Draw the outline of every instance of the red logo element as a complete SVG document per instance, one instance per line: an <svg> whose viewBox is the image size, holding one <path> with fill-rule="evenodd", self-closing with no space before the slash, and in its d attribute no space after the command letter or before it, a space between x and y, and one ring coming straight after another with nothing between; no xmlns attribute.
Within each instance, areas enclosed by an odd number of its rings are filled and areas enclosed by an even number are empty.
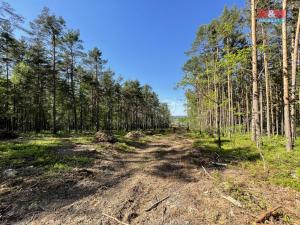
<svg viewBox="0 0 300 225"><path fill-rule="evenodd" d="M257 10L257 18L262 19L271 18L278 19L282 19L286 18L286 10L270 10L261 9Z"/></svg>

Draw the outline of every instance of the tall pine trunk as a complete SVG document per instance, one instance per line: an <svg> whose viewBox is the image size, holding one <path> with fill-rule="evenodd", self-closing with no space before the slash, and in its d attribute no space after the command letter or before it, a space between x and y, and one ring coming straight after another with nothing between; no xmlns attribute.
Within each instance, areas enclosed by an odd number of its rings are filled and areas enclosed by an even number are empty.
<svg viewBox="0 0 300 225"><path fill-rule="evenodd" d="M228 65L227 72L227 77L228 99L228 128L229 126L228 132L229 138L231 137L233 122L233 118L232 114L233 114L232 106L233 102L232 103L231 88L231 84L230 69ZM229 56L229 46L228 37L226 40L226 52Z"/></svg>
<svg viewBox="0 0 300 225"><path fill-rule="evenodd" d="M53 69L52 73L53 85L53 101L52 112L53 128L53 132L55 135L57 131L56 124L56 38L54 33L52 37L53 59Z"/></svg>
<svg viewBox="0 0 300 225"><path fill-rule="evenodd" d="M8 131L10 129L9 116L9 65L8 58L7 56L6 67L6 96L5 111L6 111L5 116L6 114L5 119L5 126Z"/></svg>
<svg viewBox="0 0 300 225"><path fill-rule="evenodd" d="M293 144L296 137L296 114L295 116L296 106L295 102L296 100L296 77L297 69L298 51L299 36L300 24L300 6L299 9L297 25L295 33L294 47L292 57L292 73L291 92L291 129Z"/></svg>
<svg viewBox="0 0 300 225"><path fill-rule="evenodd" d="M291 131L290 114L290 110L289 89L289 84L288 63L288 55L287 50L288 52L287 45L287 23L285 18L282 23L282 41L283 61L283 85L284 115L284 131L286 139L286 147L287 151L293 150L292 149L292 138ZM287 0L283 0L282 3L282 10L286 10L287 2Z"/></svg>
<svg viewBox="0 0 300 225"><path fill-rule="evenodd" d="M264 129L263 124L263 88L264 87L260 86L259 96L260 108L260 129L262 136L264 132L263 127Z"/></svg>
<svg viewBox="0 0 300 225"><path fill-rule="evenodd" d="M252 99L253 97L252 105L253 103L252 110L252 137L253 141L255 141L257 145L257 147L260 147L261 143L260 131L259 116L259 101L258 84L257 63L257 53L256 32L256 4L255 0L251 0L251 27L252 47L252 67L253 87Z"/></svg>
<svg viewBox="0 0 300 225"><path fill-rule="evenodd" d="M75 89L74 72L74 58L72 50L71 52L71 86L72 96L72 100L73 104L72 102L73 113L74 123L74 127L73 127L76 132L78 127L77 122L77 111L76 106L77 106L75 93Z"/></svg>
<svg viewBox="0 0 300 225"><path fill-rule="evenodd" d="M249 104L250 106L249 102L248 91L248 87L246 84L246 91L245 96L246 94L245 98L246 104L246 132L250 132L250 128L249 121L250 121L249 116Z"/></svg>
<svg viewBox="0 0 300 225"><path fill-rule="evenodd" d="M266 102L266 110L267 128L267 134L270 138L271 134L271 129L272 125L270 115L270 76L268 64L268 56L267 49L266 49L268 45L267 44L267 36L266 32L262 26L263 44L264 51L263 56L264 62L265 80L265 84Z"/></svg>

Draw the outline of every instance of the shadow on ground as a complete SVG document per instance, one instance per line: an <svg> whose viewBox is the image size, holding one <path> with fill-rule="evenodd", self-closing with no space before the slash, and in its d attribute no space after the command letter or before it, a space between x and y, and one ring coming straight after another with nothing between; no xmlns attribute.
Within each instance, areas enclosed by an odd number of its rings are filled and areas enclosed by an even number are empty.
<svg viewBox="0 0 300 225"><path fill-rule="evenodd" d="M225 170L226 167L217 165L216 163L236 164L240 162L255 161L260 159L259 153L255 152L249 147L239 148L241 147L226 149L219 149L216 142L213 140L205 143L200 140L195 140L193 145L189 144L185 145L177 144L166 144L165 143L153 145L158 148L148 153L148 155L151 155L150 159L155 162L151 170L146 170L150 174L162 178L166 178L180 181L181 182L196 182L199 178L194 173L197 171L202 170L202 165L209 170ZM223 143L227 143L231 141L223 139Z"/></svg>
<svg viewBox="0 0 300 225"><path fill-rule="evenodd" d="M213 160L220 161L227 163L236 163L244 161L248 161L252 162L260 159L260 156L258 152L254 152L252 148L250 147L245 147L223 148L219 149L217 146L217 141L213 140L203 142L202 140L196 140L193 145L194 149L198 151L200 153L196 155L200 156L208 157ZM229 140L224 139L223 141L222 139L222 144L232 142Z"/></svg>
<svg viewBox="0 0 300 225"><path fill-rule="evenodd" d="M146 143L142 143L142 148L139 148L135 145L129 142L126 143L131 146L135 146L137 149L134 153L130 153L121 157L107 158L102 158L110 161L122 163L127 167L131 167L131 166L143 168L143 172L160 178L173 180L185 183L198 181L199 178L194 174L197 171L202 170L202 165L209 170L224 170L227 168L213 164L215 162L230 164L234 164L246 161L255 161L260 159L259 153L255 152L249 147L239 148L241 147L218 150L217 143L213 140L209 141L205 140L205 142L200 139L198 139L193 142L185 142L186 138L184 135L176 135L174 136L170 135L166 136L169 142L163 141L158 141ZM228 140L223 140L223 144L231 141Z"/></svg>
<svg viewBox="0 0 300 225"><path fill-rule="evenodd" d="M40 213L44 211L52 211L70 204L100 191L109 189L113 187L131 176L135 171L125 168L125 163L119 162L113 162L108 165L100 164L95 168L96 161L104 157L102 153L95 150L83 149L75 149L76 146L64 141L63 145L52 145L47 147L38 144L32 145L25 142L21 145L12 146L8 146L5 157L0 154L0 224L11 224L26 220L32 219ZM17 172L17 174L8 176L3 172L9 169ZM0 150L4 151L4 148Z"/></svg>

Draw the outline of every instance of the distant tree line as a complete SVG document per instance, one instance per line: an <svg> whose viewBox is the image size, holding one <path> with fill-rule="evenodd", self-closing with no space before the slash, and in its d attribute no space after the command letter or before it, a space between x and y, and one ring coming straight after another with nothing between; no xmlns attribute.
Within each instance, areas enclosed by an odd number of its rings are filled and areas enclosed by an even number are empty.
<svg viewBox="0 0 300 225"><path fill-rule="evenodd" d="M102 52L96 47L85 53L79 30L68 29L64 19L51 13L48 8L44 8L38 17L30 23L30 28L26 29L22 26L23 18L17 14L9 4L2 2L0 6L0 109L0 129L24 132L34 131L38 132L51 130L55 134L58 130L81 131L150 129L169 127L170 113L167 104L160 102L156 93L147 85L141 86L140 81L132 80L123 81L120 77L116 77L113 71L104 67L107 61L103 59ZM16 38L15 32L22 33L27 37Z"/></svg>
<svg viewBox="0 0 300 225"><path fill-rule="evenodd" d="M233 133L242 133L251 132L253 141L260 147L261 143L261 136L285 135L287 150L292 150L296 137L296 126L299 119L300 105L300 89L298 83L299 53L298 49L300 22L300 2L283 0L279 1L251 0L245 9L231 8L225 7L221 15L206 25L201 25L191 48L187 53L189 57L183 68L184 76L179 85L185 88L187 100L188 118L193 129L209 132L213 134L230 137ZM287 10L287 18L281 23L257 23L257 9L280 9Z"/></svg>

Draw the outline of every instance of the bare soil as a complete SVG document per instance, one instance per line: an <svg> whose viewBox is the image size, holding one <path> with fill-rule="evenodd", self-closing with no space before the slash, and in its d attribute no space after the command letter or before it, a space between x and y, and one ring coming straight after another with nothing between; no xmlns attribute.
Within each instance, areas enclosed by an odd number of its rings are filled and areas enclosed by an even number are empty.
<svg viewBox="0 0 300 225"><path fill-rule="evenodd" d="M154 136L149 137L149 142L137 146L135 152L130 153L118 152L112 146L103 151L96 151L96 144L84 145L78 145L68 151L64 150L63 154L71 154L80 151L95 159L94 163L88 167L74 169L68 172L63 172L58 176L40 176L38 171L31 171L32 175L22 180L7 180L0 184L0 197L1 201L0 216L0 224L92 224L110 225L121 224L118 220L126 224L162 225L207 224L213 224L240 225L253 224L260 214L271 208L280 205L288 206L291 211L300 213L300 193L290 189L271 185L252 176L247 170L233 165L219 168L211 166L214 157L203 156L200 150L192 147L193 141L180 134L170 134L172 135ZM289 212L282 212L289 216L272 222L276 224L297 224L296 217ZM230 197L242 204L241 208L224 197ZM202 168L206 168L207 174Z"/></svg>

